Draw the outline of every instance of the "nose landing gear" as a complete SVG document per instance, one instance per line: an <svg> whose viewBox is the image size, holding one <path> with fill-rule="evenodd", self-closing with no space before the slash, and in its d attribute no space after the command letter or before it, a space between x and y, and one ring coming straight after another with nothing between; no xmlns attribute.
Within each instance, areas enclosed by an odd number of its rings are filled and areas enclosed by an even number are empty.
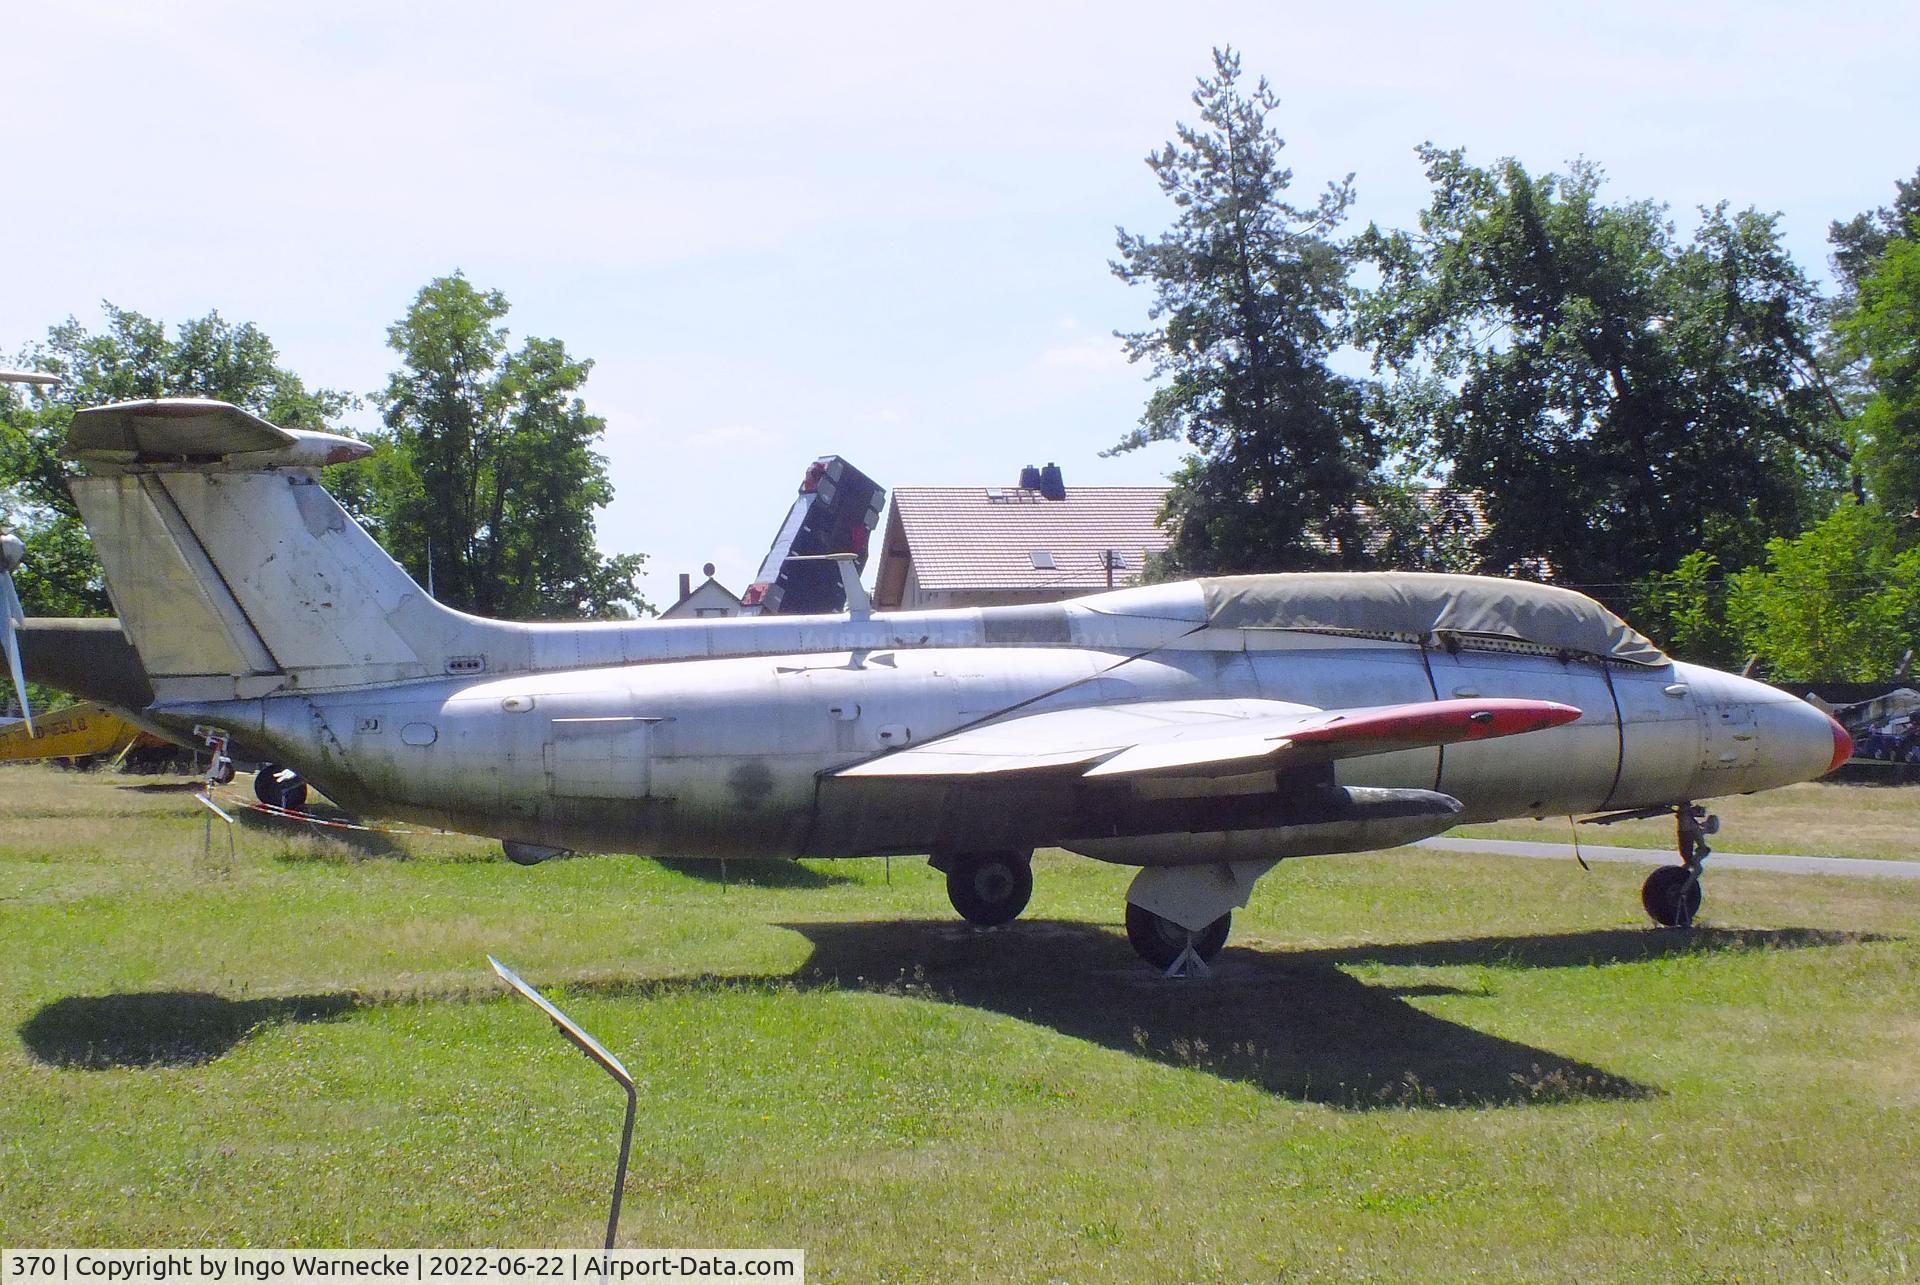
<svg viewBox="0 0 1920 1285"><path fill-rule="evenodd" d="M1705 808L1684 802L1675 809L1677 847L1682 864L1658 868L1649 875L1642 887L1643 906L1651 918L1663 927L1690 928L1702 902L1700 876L1704 862L1711 852L1705 838L1718 831L1718 818L1707 814Z"/></svg>

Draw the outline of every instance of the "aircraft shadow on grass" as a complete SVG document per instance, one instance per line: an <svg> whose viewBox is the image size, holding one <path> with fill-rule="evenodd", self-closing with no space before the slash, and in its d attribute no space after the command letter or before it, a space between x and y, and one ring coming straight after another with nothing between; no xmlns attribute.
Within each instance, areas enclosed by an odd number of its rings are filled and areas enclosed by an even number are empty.
<svg viewBox="0 0 1920 1285"><path fill-rule="evenodd" d="M236 1000L205 992L174 991L67 997L43 1006L19 1026L19 1035L33 1058L55 1067L95 1070L200 1065L220 1057L263 1026L289 1022L327 1021L342 1018L359 1006L354 996L339 994Z"/></svg>
<svg viewBox="0 0 1920 1285"><path fill-rule="evenodd" d="M1560 968L1752 949L1792 949L1875 940L1869 935L1798 929L1671 932L1620 930L1505 938L1494 937L1291 952L1238 947L1222 952L1210 980L1167 981L1142 966L1118 933L1085 923L1035 920L988 932L943 920L797 923L785 925L810 939L815 951L797 972L775 977L593 982L574 989L611 996L744 982L906 994L1000 1013L1114 1050L1251 1084L1279 1096L1343 1107L1507 1105L1656 1096L1659 1090L1577 1060L1425 1013L1409 999L1475 993L1435 984L1394 987L1361 981L1345 967L1380 965Z"/></svg>
<svg viewBox="0 0 1920 1285"><path fill-rule="evenodd" d="M943 920L796 923L785 925L810 940L814 953L797 971L776 975L613 980L569 983L571 993L630 998L727 984L882 992L996 1012L1113 1050L1255 1086L1279 1096L1345 1108L1487 1106L1649 1098L1660 1091L1597 1066L1435 1016L1408 1002L1417 998L1480 993L1431 983L1399 987L1363 981L1345 970L1369 966L1578 967L1733 951L1810 948L1877 940L1873 935L1800 929L1663 931L1621 930L1398 943L1300 951L1229 947L1208 980L1166 981L1141 965L1119 933L1092 924L1034 919L988 932ZM341 1019L362 1003L351 993L237 1001L194 991L63 998L39 1009L18 1030L30 1054L46 1065L83 1069L193 1065L212 1061L267 1024Z"/></svg>
<svg viewBox="0 0 1920 1285"><path fill-rule="evenodd" d="M711 860L679 860L655 858L656 863L673 872L704 883L784 889L816 889L856 882L847 876L818 870L795 861L781 860L736 860L723 863Z"/></svg>

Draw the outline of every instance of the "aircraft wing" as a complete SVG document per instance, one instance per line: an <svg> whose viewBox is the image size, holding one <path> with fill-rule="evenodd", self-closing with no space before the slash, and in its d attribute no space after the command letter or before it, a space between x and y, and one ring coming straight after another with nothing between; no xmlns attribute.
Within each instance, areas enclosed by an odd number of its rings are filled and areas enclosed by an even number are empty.
<svg viewBox="0 0 1920 1285"><path fill-rule="evenodd" d="M1078 775L1096 779L1230 776L1300 763L1310 763L1524 733L1570 722L1582 716L1578 708L1550 701L1495 698L1446 700L1332 710L1266 700L1201 700L1135 703L1043 712L971 728L841 769L833 775L851 778L975 778L1050 769L1079 769Z"/></svg>

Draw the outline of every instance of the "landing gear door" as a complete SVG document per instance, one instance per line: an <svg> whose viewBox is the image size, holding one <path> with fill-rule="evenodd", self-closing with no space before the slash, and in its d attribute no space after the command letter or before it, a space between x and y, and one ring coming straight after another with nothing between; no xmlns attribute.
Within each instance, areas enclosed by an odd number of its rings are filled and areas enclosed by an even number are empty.
<svg viewBox="0 0 1920 1285"><path fill-rule="evenodd" d="M549 792L557 797L609 799L636 799L648 796L651 786L650 774L653 728L659 718L630 717L554 718L550 736L543 749Z"/></svg>

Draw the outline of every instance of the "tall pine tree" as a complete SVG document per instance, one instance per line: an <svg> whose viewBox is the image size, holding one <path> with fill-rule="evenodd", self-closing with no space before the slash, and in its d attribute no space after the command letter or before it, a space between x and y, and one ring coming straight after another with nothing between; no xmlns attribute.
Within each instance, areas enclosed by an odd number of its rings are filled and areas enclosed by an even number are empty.
<svg viewBox="0 0 1920 1285"><path fill-rule="evenodd" d="M1117 277L1153 288L1152 329L1122 335L1131 361L1146 362L1157 381L1138 428L1113 448L1120 453L1154 441L1182 439L1193 449L1175 475L1167 503L1170 570L1186 574L1363 565L1367 559L1364 525L1354 506L1365 497L1381 450L1363 412L1365 386L1331 371L1327 360L1340 342L1348 310L1349 253L1332 238L1354 196L1350 176L1331 185L1308 207L1288 202L1293 173L1280 162L1285 143L1268 121L1279 102L1264 78L1245 93L1239 55L1230 49L1215 49L1213 76L1201 79L1193 96L1201 122L1177 125L1176 137L1146 160L1178 214L1170 229L1151 237L1118 230Z"/></svg>

